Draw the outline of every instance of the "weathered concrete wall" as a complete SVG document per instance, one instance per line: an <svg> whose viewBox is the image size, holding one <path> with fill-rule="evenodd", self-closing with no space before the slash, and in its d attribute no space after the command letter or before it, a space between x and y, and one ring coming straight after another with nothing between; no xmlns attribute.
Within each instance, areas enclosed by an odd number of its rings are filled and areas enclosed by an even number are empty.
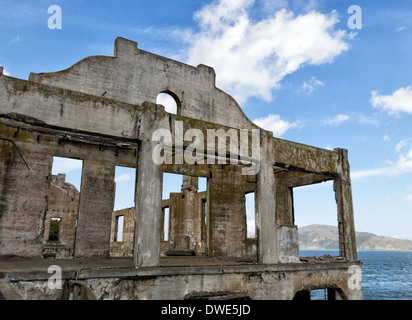
<svg viewBox="0 0 412 320"><path fill-rule="evenodd" d="M352 265L347 263L315 264L288 264L259 266L253 265L248 266L182 267L168 270L164 268L139 269L119 269L85 270L78 274L78 280L88 287L96 299L119 300L181 300L200 293L213 295L222 292L241 295L256 300L292 300L298 291L327 288L336 289L343 299L355 300L362 299L362 290L358 287L348 287L349 274L347 269ZM11 282L16 291L25 299L62 299L64 290L48 289L47 280L38 275L37 279L22 281L17 279Z"/></svg>
<svg viewBox="0 0 412 320"><path fill-rule="evenodd" d="M30 135L26 132L19 132L14 128L0 126L0 240L0 256L15 256L42 257L43 229L43 223L47 207L47 194L49 187L49 179L52 163L52 158L40 148L30 148ZM33 149L29 154L25 149Z"/></svg>
<svg viewBox="0 0 412 320"><path fill-rule="evenodd" d="M126 149L108 145L102 147L105 138L87 139L88 135L82 134L81 139L73 132L62 131L32 124L22 121L25 119L14 120L3 118L0 124L0 143L2 155L0 159L1 192L0 205L1 210L0 227L0 256L14 255L28 257L42 257L44 241L48 234L45 230L46 213L50 212L48 204L53 211L53 196L49 197L53 156L83 159L82 189L91 184L87 191L80 193L80 210L87 213L83 218L79 218L78 225L80 232L76 241L81 256L82 241L89 243L85 247L89 252L84 254L108 254L111 217L113 209L114 189L109 186L114 184L114 169L116 165L127 165L132 166L136 164L137 146L133 147L133 143ZM96 239L87 228L94 228ZM89 233L86 237L82 237L82 230ZM88 163L92 164L92 169L88 171ZM97 249L104 243L105 249ZM100 243L95 245L95 240ZM96 249L87 248L91 246ZM107 174L103 174L106 169Z"/></svg>
<svg viewBox="0 0 412 320"><path fill-rule="evenodd" d="M278 234L279 254L279 261L282 263L300 263L299 256L299 249L298 230L297 226L280 226L277 230Z"/></svg>
<svg viewBox="0 0 412 320"><path fill-rule="evenodd" d="M134 139L138 137L139 130L141 123L140 113L144 112L144 108L101 97L45 85L4 76L0 76L0 114L8 117L24 119L35 123L91 133L108 135L123 138Z"/></svg>
<svg viewBox="0 0 412 320"><path fill-rule="evenodd" d="M231 96L215 87L215 73L212 68L202 65L195 67L175 61L138 49L136 42L117 37L115 44L115 50L114 57L95 56L86 58L67 69L59 72L36 74L31 74L28 80L71 90L108 98L133 104L142 105L144 101L155 103L158 94L162 92L170 92L178 101L179 113L189 117L239 128L258 128L245 115L237 103Z"/></svg>

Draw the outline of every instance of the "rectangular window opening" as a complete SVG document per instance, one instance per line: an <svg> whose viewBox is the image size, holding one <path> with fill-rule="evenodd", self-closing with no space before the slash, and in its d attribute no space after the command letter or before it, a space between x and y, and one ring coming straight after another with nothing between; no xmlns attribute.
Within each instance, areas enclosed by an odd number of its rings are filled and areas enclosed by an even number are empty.
<svg viewBox="0 0 412 320"><path fill-rule="evenodd" d="M45 241L58 241L71 249L67 252L73 252L76 232L76 223L78 215L83 164L83 160L56 156L53 156L51 174L51 178L48 196L48 209L45 217L45 221L49 221L49 224L45 223L46 227L49 226L48 239L45 233ZM64 219L64 224L61 223ZM53 250L49 248L47 250Z"/></svg>
<svg viewBox="0 0 412 320"><path fill-rule="evenodd" d="M168 241L169 239L169 207L167 207L163 209L164 213L164 217L163 232L163 241Z"/></svg>
<svg viewBox="0 0 412 320"><path fill-rule="evenodd" d="M128 256L132 255L134 243L134 234L135 230L134 225L135 199L135 191L136 169L137 168L121 166L115 166L114 182L115 186L114 202L113 206L111 232L110 255L114 257L123 256Z"/></svg>
<svg viewBox="0 0 412 320"><path fill-rule="evenodd" d="M207 178L170 173L163 173L162 196L162 202L163 228L161 236L163 241L168 243L163 245L167 249L163 252L168 256L185 255L192 255L201 254L199 250L204 250L204 243L206 236L206 216L207 206L206 202L207 194Z"/></svg>
<svg viewBox="0 0 412 320"><path fill-rule="evenodd" d="M339 256L339 235L337 217L337 207L335 199L335 194L333 188L333 181L326 182L293 188L293 207L294 223L298 226L299 238L299 253L300 257L308 257Z"/></svg>
<svg viewBox="0 0 412 320"><path fill-rule="evenodd" d="M256 233L255 212L255 192L250 192L245 195L246 201L245 199L246 204L246 208L247 228L247 237L248 239L252 239L256 238Z"/></svg>
<svg viewBox="0 0 412 320"><path fill-rule="evenodd" d="M124 215L118 215L120 216L116 216L116 220L115 225L116 223L115 230L115 237L114 241L119 242L123 242L123 238L124 220Z"/></svg>
<svg viewBox="0 0 412 320"><path fill-rule="evenodd" d="M135 181L136 169L134 168L119 166L115 166L115 192L114 211L135 207Z"/></svg>
<svg viewBox="0 0 412 320"><path fill-rule="evenodd" d="M60 182L65 182L71 184L76 188L78 192L80 192L81 184L82 172L83 160L70 158L60 157L54 156L53 158L52 171L52 175L59 178L64 180Z"/></svg>
<svg viewBox="0 0 412 320"><path fill-rule="evenodd" d="M48 240L51 241L59 241L60 235L61 218L58 218L54 217L50 219L50 223Z"/></svg>

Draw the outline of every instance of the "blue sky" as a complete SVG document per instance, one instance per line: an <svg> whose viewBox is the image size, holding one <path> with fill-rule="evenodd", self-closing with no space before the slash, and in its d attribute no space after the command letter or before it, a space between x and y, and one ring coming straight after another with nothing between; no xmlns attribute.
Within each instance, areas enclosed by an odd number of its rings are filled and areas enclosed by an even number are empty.
<svg viewBox="0 0 412 320"><path fill-rule="evenodd" d="M252 121L273 132L276 137L325 148L343 147L349 150L356 229L382 235L412 239L412 78L412 4L406 0L386 1L382 0L366 1L241 0L115 1L85 1L1 0L0 25L0 64L10 76L27 79L30 72L50 72L65 69L83 58L93 55L113 55L114 39L119 36L136 41L141 49L194 65L201 63L215 67L217 86L235 97L245 113ZM300 226L315 223L336 225L336 208L331 182L319 185L295 189L296 223ZM62 10L62 29L48 29L49 5L59 5ZM348 21L354 13L347 13L350 5L359 5L361 13L361 29L349 29ZM134 181L123 176L123 183Z"/></svg>

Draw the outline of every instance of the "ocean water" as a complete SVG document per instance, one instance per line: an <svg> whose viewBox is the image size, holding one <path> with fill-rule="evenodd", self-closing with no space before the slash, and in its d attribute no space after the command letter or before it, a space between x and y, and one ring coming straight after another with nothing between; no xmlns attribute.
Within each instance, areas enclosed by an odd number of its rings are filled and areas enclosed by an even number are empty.
<svg viewBox="0 0 412 320"><path fill-rule="evenodd" d="M400 251L360 250L358 253L358 259L363 263L362 272L362 278L363 300L412 300L412 251ZM327 254L334 256L340 255L338 250L300 250L300 256L321 256ZM325 296L324 290L317 290L317 292L313 292L312 299L323 299Z"/></svg>

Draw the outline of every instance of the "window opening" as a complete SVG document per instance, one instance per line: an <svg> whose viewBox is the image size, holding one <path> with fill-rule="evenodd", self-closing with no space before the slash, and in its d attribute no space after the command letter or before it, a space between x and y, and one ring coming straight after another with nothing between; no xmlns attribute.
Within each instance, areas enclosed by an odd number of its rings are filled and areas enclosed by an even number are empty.
<svg viewBox="0 0 412 320"><path fill-rule="evenodd" d="M294 223L298 226L299 236L299 254L301 257L324 256L339 256L339 237L337 217L337 207L335 199L335 194L333 188L333 181L326 182L293 188L293 207Z"/></svg>
<svg viewBox="0 0 412 320"><path fill-rule="evenodd" d="M254 238L256 237L256 233L255 212L255 192L252 192L245 195L246 201L246 207L247 227L247 238Z"/></svg>
<svg viewBox="0 0 412 320"><path fill-rule="evenodd" d="M159 104L164 106L165 107L165 111L174 114L178 114L178 104L176 98L175 98L170 94L163 92L161 93L159 93L156 100L156 104Z"/></svg>
<svg viewBox="0 0 412 320"><path fill-rule="evenodd" d="M115 166L115 192L114 211L129 208L135 207L135 181L136 169L134 168L119 166Z"/></svg>
<svg viewBox="0 0 412 320"><path fill-rule="evenodd" d="M114 241L119 242L123 242L123 237L124 219L124 215L118 215L120 216L116 216L116 222L115 233L115 237Z"/></svg>
<svg viewBox="0 0 412 320"><path fill-rule="evenodd" d="M51 218L50 220L49 235L48 240L51 241L59 241L60 235L61 218Z"/></svg>
<svg viewBox="0 0 412 320"><path fill-rule="evenodd" d="M167 207L163 209L164 211L164 222L163 227L164 225L163 233L163 237L164 241L168 241L169 239L169 207Z"/></svg>

